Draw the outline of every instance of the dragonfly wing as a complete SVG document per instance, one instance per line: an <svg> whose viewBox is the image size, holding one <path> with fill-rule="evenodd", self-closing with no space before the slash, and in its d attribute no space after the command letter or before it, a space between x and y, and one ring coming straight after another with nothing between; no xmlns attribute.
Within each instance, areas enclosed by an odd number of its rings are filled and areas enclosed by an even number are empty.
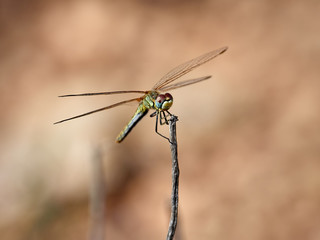
<svg viewBox="0 0 320 240"><path fill-rule="evenodd" d="M53 124L58 124L63 122L71 120L85 116L98 112L113 108L121 105L127 103L137 101L141 101L141 98L133 98L135 99L131 99L119 102L105 107L101 108L85 113L69 118L56 122Z"/></svg>
<svg viewBox="0 0 320 240"><path fill-rule="evenodd" d="M195 68L211 60L217 56L225 52L228 48L229 47L225 47L209 52L198 57L188 61L178 66L170 71L159 80L152 89L157 90L162 88L166 85L177 79L182 76L191 71Z"/></svg>
<svg viewBox="0 0 320 240"><path fill-rule="evenodd" d="M145 94L148 92L144 91L137 91L134 90L130 91L119 91L103 92L89 93L73 94L62 95L58 97L65 97L82 96L88 96L105 95L119 94L128 93L140 93Z"/></svg>
<svg viewBox="0 0 320 240"><path fill-rule="evenodd" d="M205 77L195 78L197 79L192 79L184 81L169 85L167 85L159 89L161 91L165 91L172 90L178 88L179 88L193 84L206 80L212 77L210 76L203 76Z"/></svg>

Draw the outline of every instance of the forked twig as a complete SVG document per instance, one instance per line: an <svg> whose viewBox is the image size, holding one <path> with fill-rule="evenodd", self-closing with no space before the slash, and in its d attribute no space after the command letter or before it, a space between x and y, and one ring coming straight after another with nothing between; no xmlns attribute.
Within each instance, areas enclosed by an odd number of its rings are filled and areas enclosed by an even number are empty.
<svg viewBox="0 0 320 240"><path fill-rule="evenodd" d="M179 168L177 154L177 148L176 127L176 123L178 120L177 116L172 115L169 121L170 140L170 144L172 161L172 185L171 206L171 213L169 227L167 236L166 240L172 240L174 237L176 229L178 217L178 201L179 179Z"/></svg>

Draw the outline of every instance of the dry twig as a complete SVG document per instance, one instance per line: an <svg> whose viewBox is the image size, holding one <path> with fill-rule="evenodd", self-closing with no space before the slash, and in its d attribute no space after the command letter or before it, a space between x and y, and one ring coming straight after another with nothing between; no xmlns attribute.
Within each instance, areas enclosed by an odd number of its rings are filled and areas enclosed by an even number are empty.
<svg viewBox="0 0 320 240"><path fill-rule="evenodd" d="M176 123L178 120L177 116L172 115L169 121L170 125L169 124L170 138L170 143L172 162L172 185L171 206L171 214L168 232L167 236L167 240L172 240L174 237L176 229L178 217L178 201L179 179L179 168L177 154L177 148L176 127Z"/></svg>

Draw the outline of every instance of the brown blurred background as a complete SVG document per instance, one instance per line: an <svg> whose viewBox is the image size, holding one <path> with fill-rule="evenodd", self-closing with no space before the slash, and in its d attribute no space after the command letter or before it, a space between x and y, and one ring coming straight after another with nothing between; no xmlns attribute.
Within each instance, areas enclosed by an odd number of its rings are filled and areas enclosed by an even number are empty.
<svg viewBox="0 0 320 240"><path fill-rule="evenodd" d="M90 217L90 192L93 186L95 157L103 160L106 188L105 230L107 239L165 239L169 220L168 204L171 192L171 163L168 143L154 132L154 119L145 117L122 144L115 144L114 139L133 114L136 104L124 106L59 125L52 125L55 121L114 103L134 96L105 96L58 99L60 94L120 90L148 90L170 69L183 62L211 50L227 45L230 49L218 58L194 71L183 79L213 74L212 79L202 83L173 91L174 103L171 112L179 116L178 129L179 158L181 174L180 183L180 239L222 240L291 239L320 239L320 113L319 109L320 95L320 1L257 1L253 0L237 1L147 1L100 1L0 0L0 132L0 238L8 240L23 239L87 239L92 228ZM162 127L160 131L168 136L167 127Z"/></svg>

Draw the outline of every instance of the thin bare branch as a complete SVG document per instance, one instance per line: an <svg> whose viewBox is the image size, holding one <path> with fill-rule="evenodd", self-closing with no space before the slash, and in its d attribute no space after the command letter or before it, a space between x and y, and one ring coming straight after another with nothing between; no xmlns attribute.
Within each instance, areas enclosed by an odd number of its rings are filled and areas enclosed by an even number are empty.
<svg viewBox="0 0 320 240"><path fill-rule="evenodd" d="M172 161L172 185L171 206L171 214L168 232L167 236L167 240L172 240L174 237L177 225L178 217L178 203L179 181L179 174L180 174L178 161L177 152L177 148L176 127L176 123L178 120L177 116L172 115L169 121L170 140L170 144Z"/></svg>

